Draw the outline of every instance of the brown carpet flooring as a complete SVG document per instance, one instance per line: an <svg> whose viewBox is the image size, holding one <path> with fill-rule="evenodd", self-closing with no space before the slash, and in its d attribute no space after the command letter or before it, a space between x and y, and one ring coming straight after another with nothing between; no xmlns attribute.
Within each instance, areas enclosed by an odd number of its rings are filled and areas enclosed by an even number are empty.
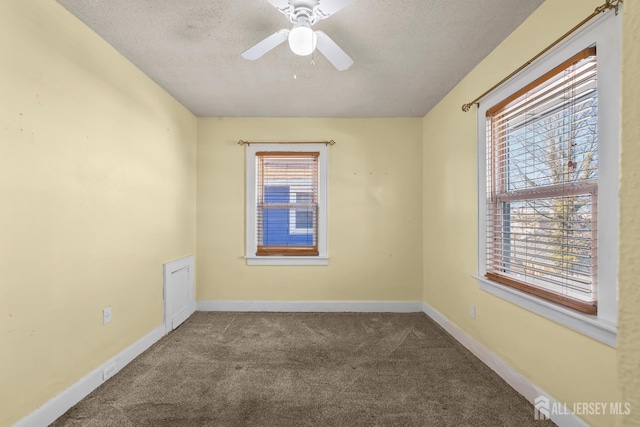
<svg viewBox="0 0 640 427"><path fill-rule="evenodd" d="M55 422L54 426L429 426L553 426L549 421L534 421L533 408L527 401L424 314L288 313L211 313L198 312L173 333L162 339Z"/></svg>

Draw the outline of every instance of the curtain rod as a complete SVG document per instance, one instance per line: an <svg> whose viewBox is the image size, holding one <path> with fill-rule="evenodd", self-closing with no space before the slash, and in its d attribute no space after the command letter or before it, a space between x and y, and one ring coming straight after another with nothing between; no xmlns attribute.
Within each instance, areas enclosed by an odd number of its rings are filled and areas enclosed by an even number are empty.
<svg viewBox="0 0 640 427"><path fill-rule="evenodd" d="M328 146L332 146L336 143L334 140L324 141L249 141L239 140L238 143L239 146L246 145L248 146L252 144L324 144Z"/></svg>
<svg viewBox="0 0 640 427"><path fill-rule="evenodd" d="M587 17L556 40L520 67L479 96L472 101L462 106L462 112L468 112L474 104L478 106L478 101L483 98L531 64L533 62L546 53L596 16L609 10L614 9L617 16L619 7L623 2L623 0L607 0L604 4L598 7Z"/></svg>

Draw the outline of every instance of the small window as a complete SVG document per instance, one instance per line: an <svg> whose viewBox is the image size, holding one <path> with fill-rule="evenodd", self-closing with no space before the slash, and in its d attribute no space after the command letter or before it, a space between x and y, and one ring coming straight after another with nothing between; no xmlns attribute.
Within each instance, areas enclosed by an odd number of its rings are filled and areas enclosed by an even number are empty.
<svg viewBox="0 0 640 427"><path fill-rule="evenodd" d="M256 207L257 250L255 255L318 256L317 235L317 221L318 207L317 198L318 176L318 152L263 152L256 152L256 166L258 173Z"/></svg>
<svg viewBox="0 0 640 427"><path fill-rule="evenodd" d="M327 263L326 237L327 229L326 213L327 209L326 167L327 147L323 144L255 144L247 147L247 226L246 257L248 264L265 265L323 265Z"/></svg>

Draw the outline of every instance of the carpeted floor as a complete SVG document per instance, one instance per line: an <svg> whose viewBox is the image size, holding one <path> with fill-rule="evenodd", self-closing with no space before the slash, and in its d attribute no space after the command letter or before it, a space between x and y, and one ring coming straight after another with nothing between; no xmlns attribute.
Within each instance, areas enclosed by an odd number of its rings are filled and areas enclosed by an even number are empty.
<svg viewBox="0 0 640 427"><path fill-rule="evenodd" d="M492 371L459 344L424 314L288 313L210 313L198 312L175 331L161 340L55 422L54 426L411 426L553 426L549 421L535 421L533 407Z"/></svg>

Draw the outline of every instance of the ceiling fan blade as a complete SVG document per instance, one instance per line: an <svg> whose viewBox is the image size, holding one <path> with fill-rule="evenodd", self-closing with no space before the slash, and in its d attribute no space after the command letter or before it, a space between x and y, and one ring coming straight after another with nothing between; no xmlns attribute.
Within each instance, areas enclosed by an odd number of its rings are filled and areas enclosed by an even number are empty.
<svg viewBox="0 0 640 427"><path fill-rule="evenodd" d="M289 5L289 0L267 0L268 2L278 9L284 9L288 7Z"/></svg>
<svg viewBox="0 0 640 427"><path fill-rule="evenodd" d="M317 38L316 47L334 66L338 71L343 71L347 69L353 64L353 60L325 33L322 31L316 31Z"/></svg>
<svg viewBox="0 0 640 427"><path fill-rule="evenodd" d="M286 29L281 29L242 53L242 57L249 60L255 60L259 58L285 41L288 37L290 30Z"/></svg>
<svg viewBox="0 0 640 427"><path fill-rule="evenodd" d="M354 0L319 0L318 9L321 14L320 18L326 18L334 14L350 4Z"/></svg>

